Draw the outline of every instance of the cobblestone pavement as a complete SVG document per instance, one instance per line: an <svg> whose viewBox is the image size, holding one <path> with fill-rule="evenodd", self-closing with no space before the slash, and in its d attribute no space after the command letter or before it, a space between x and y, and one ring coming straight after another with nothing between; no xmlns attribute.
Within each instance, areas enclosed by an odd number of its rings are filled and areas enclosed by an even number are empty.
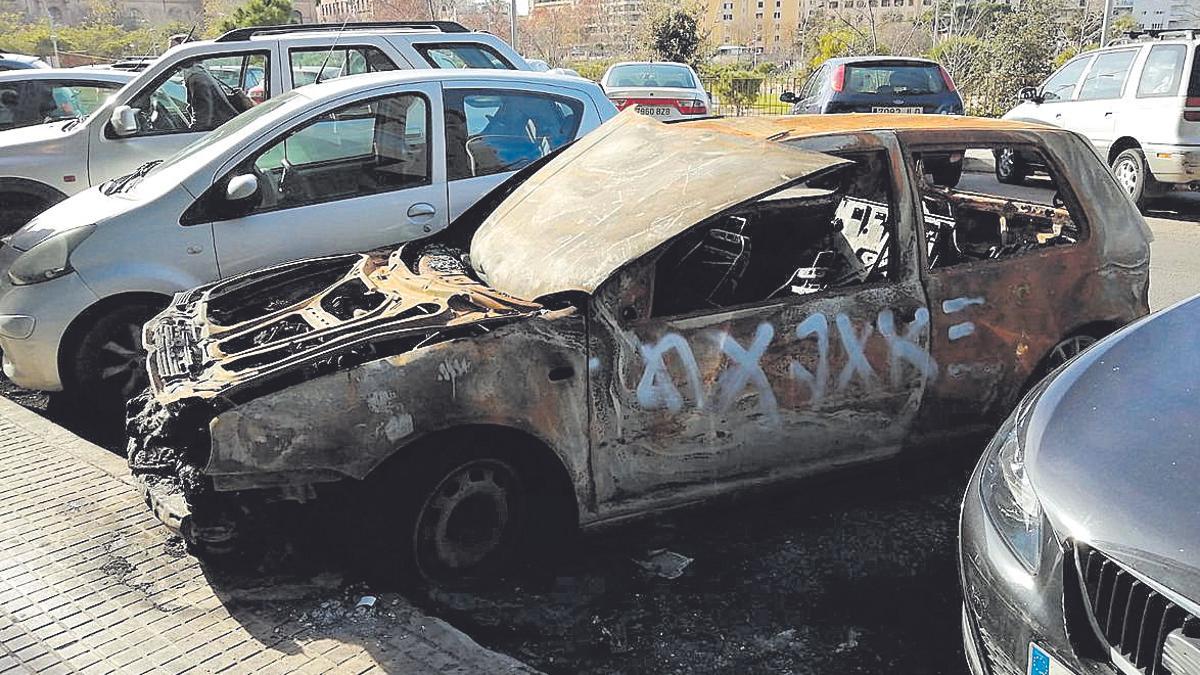
<svg viewBox="0 0 1200 675"><path fill-rule="evenodd" d="M243 672L533 673L523 663L484 648L447 623L424 614L396 594L381 594L372 609L355 609L359 592L337 591L338 583L261 583L249 588L205 569L147 509L122 460L9 401L0 399L0 673L118 673Z"/></svg>

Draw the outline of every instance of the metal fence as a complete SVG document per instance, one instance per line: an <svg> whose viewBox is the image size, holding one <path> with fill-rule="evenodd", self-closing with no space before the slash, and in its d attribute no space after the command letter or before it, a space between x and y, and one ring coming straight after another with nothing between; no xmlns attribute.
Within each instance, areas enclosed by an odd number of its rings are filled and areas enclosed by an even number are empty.
<svg viewBox="0 0 1200 675"><path fill-rule="evenodd" d="M781 102L778 97L785 92L796 92L804 83L803 79L792 76L770 76L736 77L728 74L718 77L702 78L702 83L712 100L712 114L733 116L770 115L790 114L791 104Z"/></svg>

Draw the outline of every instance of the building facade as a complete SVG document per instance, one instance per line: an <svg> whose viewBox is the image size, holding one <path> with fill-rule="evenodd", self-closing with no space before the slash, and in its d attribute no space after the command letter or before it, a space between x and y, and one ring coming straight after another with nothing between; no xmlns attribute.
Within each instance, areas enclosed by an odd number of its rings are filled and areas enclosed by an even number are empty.
<svg viewBox="0 0 1200 675"><path fill-rule="evenodd" d="M1126 14L1132 17L1141 30L1163 30L1189 28L1200 29L1200 0L1115 0L1114 15Z"/></svg>

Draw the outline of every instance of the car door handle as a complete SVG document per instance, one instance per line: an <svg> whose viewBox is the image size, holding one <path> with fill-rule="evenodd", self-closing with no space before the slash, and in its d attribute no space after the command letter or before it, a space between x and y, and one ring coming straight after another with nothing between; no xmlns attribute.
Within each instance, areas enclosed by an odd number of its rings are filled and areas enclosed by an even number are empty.
<svg viewBox="0 0 1200 675"><path fill-rule="evenodd" d="M416 203L409 207L406 214L411 218L428 218L436 215L436 209L432 204L424 203Z"/></svg>
<svg viewBox="0 0 1200 675"><path fill-rule="evenodd" d="M1109 112L1105 112L1104 116L1107 117L1111 117L1113 114L1110 110Z"/></svg>
<svg viewBox="0 0 1200 675"><path fill-rule="evenodd" d="M202 246L195 245L191 245L186 248L187 254L191 255L195 255L200 254L203 250Z"/></svg>

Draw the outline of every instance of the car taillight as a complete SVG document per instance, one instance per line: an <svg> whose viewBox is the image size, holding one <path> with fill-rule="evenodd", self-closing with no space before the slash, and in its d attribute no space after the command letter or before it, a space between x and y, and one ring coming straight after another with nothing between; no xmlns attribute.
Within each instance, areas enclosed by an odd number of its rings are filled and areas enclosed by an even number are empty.
<svg viewBox="0 0 1200 675"><path fill-rule="evenodd" d="M956 86L954 82L949 74L944 67L939 66L939 70L942 78L948 91L956 91Z"/></svg>
<svg viewBox="0 0 1200 675"><path fill-rule="evenodd" d="M832 89L836 92L843 92L845 81L845 72L846 68L844 64L837 66L833 72L832 83Z"/></svg>
<svg viewBox="0 0 1200 675"><path fill-rule="evenodd" d="M707 114L707 107L705 101L698 99L676 99L674 104L681 114L690 115L702 115Z"/></svg>
<svg viewBox="0 0 1200 675"><path fill-rule="evenodd" d="M612 102L618 110L623 110L631 103L627 99L619 98L610 98Z"/></svg>
<svg viewBox="0 0 1200 675"><path fill-rule="evenodd" d="M1183 118L1185 121L1196 122L1200 122L1200 110L1185 110L1183 113ZM1185 99L1185 107L1192 108L1200 108L1200 97L1189 97Z"/></svg>

